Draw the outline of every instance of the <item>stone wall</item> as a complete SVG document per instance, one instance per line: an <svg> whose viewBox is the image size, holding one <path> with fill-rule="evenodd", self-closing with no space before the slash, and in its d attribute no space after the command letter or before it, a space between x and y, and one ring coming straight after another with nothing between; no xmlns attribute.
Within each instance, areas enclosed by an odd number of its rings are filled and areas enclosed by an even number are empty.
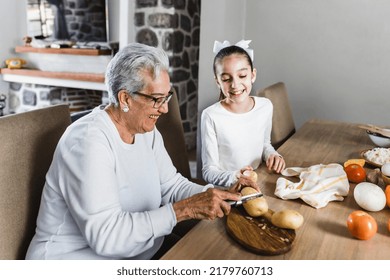
<svg viewBox="0 0 390 280"><path fill-rule="evenodd" d="M85 42L107 42L107 29L105 0L65 0L63 9L66 21L68 35L70 40Z"/></svg>
<svg viewBox="0 0 390 280"><path fill-rule="evenodd" d="M172 83L177 92L180 106L181 117L182 117L187 149L194 149L196 144L198 89L198 72L199 50L200 20L200 0L136 0L134 20L135 27L136 41L142 43L149 45L163 48L168 54L170 58L171 71L170 75Z"/></svg>
<svg viewBox="0 0 390 280"><path fill-rule="evenodd" d="M86 43L93 42L102 42L106 43L108 41L107 30L108 26L106 17L107 13L106 0L64 0L60 1L46 0L27 0L27 15L29 20L28 29L29 36L40 36L49 37L56 40L69 40ZM111 0L115 2L120 0Z"/></svg>

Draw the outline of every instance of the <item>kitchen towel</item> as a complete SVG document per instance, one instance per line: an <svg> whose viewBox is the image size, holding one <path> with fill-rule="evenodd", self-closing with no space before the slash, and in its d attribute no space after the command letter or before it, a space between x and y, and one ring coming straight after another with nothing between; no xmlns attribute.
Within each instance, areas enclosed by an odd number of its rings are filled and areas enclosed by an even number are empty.
<svg viewBox="0 0 390 280"><path fill-rule="evenodd" d="M295 199L299 198L308 204L315 208L321 208L326 206L331 201L343 201L343 196L347 196L349 191L349 183L344 168L339 164L334 163L326 165L320 164L311 166L307 168L295 167L286 168L281 174L287 177L299 176L300 180L297 184L282 177L278 178L276 184L275 195L283 199Z"/></svg>

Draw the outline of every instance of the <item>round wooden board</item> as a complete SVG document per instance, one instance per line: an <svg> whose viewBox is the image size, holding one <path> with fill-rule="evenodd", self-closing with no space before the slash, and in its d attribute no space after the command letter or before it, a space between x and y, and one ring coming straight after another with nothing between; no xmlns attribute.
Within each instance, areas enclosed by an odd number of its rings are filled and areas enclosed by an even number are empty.
<svg viewBox="0 0 390 280"><path fill-rule="evenodd" d="M237 242L247 249L257 254L264 255L279 255L288 252L291 248L296 235L295 230L288 229L284 229L274 226L270 221L263 217L252 218L247 214L242 206L236 208L232 208L230 213L227 217L226 226L227 233Z"/></svg>

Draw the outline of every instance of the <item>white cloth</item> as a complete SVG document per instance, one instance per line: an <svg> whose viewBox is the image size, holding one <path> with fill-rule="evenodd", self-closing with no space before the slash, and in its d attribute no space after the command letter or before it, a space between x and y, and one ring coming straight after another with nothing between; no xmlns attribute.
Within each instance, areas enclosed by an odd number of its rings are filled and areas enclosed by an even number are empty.
<svg viewBox="0 0 390 280"><path fill-rule="evenodd" d="M283 199L293 199L300 198L305 202L315 208L321 208L326 206L331 201L343 201L343 196L347 196L349 191L349 183L346 174L341 164L332 164L324 165L322 164L314 165L308 168L293 167L287 168L281 172L283 176L299 176L300 180L298 183L294 183L282 177L279 177L276 183L275 195Z"/></svg>
<svg viewBox="0 0 390 280"><path fill-rule="evenodd" d="M202 113L201 122L202 158L202 173L204 180L215 185L224 186L230 186L237 181L236 175L241 168L249 165L256 169L261 163L263 159L266 160L271 154L275 154L279 155L272 146L270 142L270 137L272 125L272 120L273 106L269 99L258 97L254 97L255 105L253 109L246 113L239 114L228 111L218 102L205 109Z"/></svg>
<svg viewBox="0 0 390 280"><path fill-rule="evenodd" d="M47 174L38 217L36 233L30 245L26 259L150 259L162 244L165 235L170 234L177 220L171 203L205 190L207 187L194 184L178 174L164 147L162 136L156 129L148 133L135 135L135 144L127 144L122 141L115 126L105 111L96 108L93 112L69 126L57 146L51 166Z"/></svg>

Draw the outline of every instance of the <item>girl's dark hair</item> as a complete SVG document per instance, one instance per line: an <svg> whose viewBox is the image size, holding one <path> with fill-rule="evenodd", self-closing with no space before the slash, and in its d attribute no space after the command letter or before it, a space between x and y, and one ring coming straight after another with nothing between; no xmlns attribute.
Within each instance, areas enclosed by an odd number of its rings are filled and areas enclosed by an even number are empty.
<svg viewBox="0 0 390 280"><path fill-rule="evenodd" d="M250 57L246 51L243 48L233 45L232 46L226 47L220 50L216 55L214 59L213 66L214 75L217 76L216 73L216 65L222 61L226 56L229 56L233 54L240 54L244 56L249 64L251 68L251 71L253 71L253 63ZM221 90L219 100L221 100L225 98L222 92Z"/></svg>
<svg viewBox="0 0 390 280"><path fill-rule="evenodd" d="M253 63L250 57L246 51L243 48L233 45L232 46L226 47L220 50L216 55L214 59L213 68L215 76L216 74L216 64L220 62L221 60L227 56L234 54L240 54L245 56L247 60L251 67L252 72L253 70Z"/></svg>

